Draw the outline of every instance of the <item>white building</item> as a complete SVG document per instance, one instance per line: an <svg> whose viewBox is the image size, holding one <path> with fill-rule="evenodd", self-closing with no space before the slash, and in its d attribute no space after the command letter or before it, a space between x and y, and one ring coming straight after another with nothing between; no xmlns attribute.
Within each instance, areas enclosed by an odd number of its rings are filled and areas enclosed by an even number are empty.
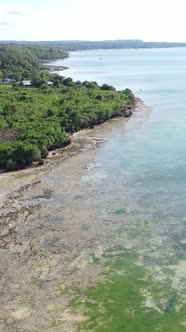
<svg viewBox="0 0 186 332"><path fill-rule="evenodd" d="M20 84L23 86L27 87L31 86L31 81L29 80L23 80L25 81L21 81Z"/></svg>

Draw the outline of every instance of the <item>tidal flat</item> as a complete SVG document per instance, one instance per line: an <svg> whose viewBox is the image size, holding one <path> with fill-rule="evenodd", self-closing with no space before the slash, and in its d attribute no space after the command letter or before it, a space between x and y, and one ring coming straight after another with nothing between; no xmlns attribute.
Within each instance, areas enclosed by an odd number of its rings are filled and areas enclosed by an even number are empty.
<svg viewBox="0 0 186 332"><path fill-rule="evenodd" d="M57 150L55 155L48 156L46 166L13 173L1 174L0 257L0 284L1 288L0 305L0 330L9 332L60 331L66 332L85 331L148 331L177 332L186 330L186 294L185 227L186 219L181 208L179 218L175 218L173 201L171 210L165 211L158 200L159 209L157 209L155 197L139 198L133 190L128 186L116 181L114 187L108 169L103 169L99 160L104 157L103 150L112 143L113 138L131 131L135 136L135 130L142 125L150 115L150 110L140 103L130 119L115 119L95 128L75 134L71 146L65 149Z"/></svg>

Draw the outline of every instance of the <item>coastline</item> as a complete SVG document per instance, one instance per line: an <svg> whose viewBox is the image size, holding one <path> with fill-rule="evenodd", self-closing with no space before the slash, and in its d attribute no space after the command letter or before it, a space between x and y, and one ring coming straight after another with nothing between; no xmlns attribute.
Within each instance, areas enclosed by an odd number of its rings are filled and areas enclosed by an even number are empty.
<svg viewBox="0 0 186 332"><path fill-rule="evenodd" d="M29 167L8 172L7 170L1 170L0 175L1 182L4 179L17 177L20 178L22 183L27 182L27 176L36 174L41 173L40 175L48 171L52 167L56 167L67 159L72 157L83 151L85 149L94 150L100 146L104 143L105 139L100 137L96 138L94 136L98 133L99 136L102 136L102 130L104 130L108 135L110 130L112 132L113 128L120 123L122 126L124 122L128 121L135 112L135 110L140 110L144 108L149 111L149 108L145 105L141 99L135 97L135 102L132 109L130 106L130 117L126 117L121 114L115 117L113 117L101 123L96 125L92 128L87 128L76 132L71 135L71 142L64 147L62 147L49 151L48 156L44 160L44 164L42 165L36 163ZM1 186L0 193L0 198L4 190ZM8 183L5 185L12 187L12 183ZM142 117L141 113L140 120Z"/></svg>
<svg viewBox="0 0 186 332"><path fill-rule="evenodd" d="M65 143L61 144L56 143L52 144L48 149L48 153L46 157L42 157L37 161L35 161L25 166L20 165L14 162L9 164L6 169L0 169L0 174L4 173L5 172L15 172L26 169L36 167L43 166L47 157L47 156L56 155L56 150L61 149L65 149L72 145L73 141L73 134L78 132L82 132L84 130L89 129L93 129L97 126L101 125L108 122L115 118L130 118L133 113L136 107L137 103L141 102L141 100L135 97L134 97L132 101L128 104L128 106L116 111L108 118L104 118L100 120L95 121L94 123L84 129L79 128L75 130L70 134L70 138L68 142L64 144Z"/></svg>
<svg viewBox="0 0 186 332"><path fill-rule="evenodd" d="M46 64L44 64L46 68L47 71L51 72L55 71L56 72L66 70L70 68L66 66L61 66Z"/></svg>
<svg viewBox="0 0 186 332"><path fill-rule="evenodd" d="M99 194L94 187L94 181L88 185L86 178L92 168L97 167L94 163L95 155L99 152L102 145L109 140L119 131L131 130L141 125L150 114L150 109L139 103L131 118L115 118L92 129L87 129L74 134L71 146L64 149L57 150L55 155L47 157L48 162L45 166L32 169L28 169L14 173L7 173L1 174L1 187L0 191L1 205L0 253L1 257L1 286L2 290L1 301L1 315L0 328L4 330L11 319L13 328L43 331L50 331L50 327L53 321L59 320L59 315L63 321L63 331L71 332L76 330L78 324L83 318L83 313L79 312L73 316L69 311L69 305L77 295L65 292L70 287L82 287L82 290L103 280L104 267L97 268L92 262L90 254L94 252L97 257L102 254L104 249L113 243L110 234L120 226L116 223L111 229L102 217L98 198Z"/></svg>
<svg viewBox="0 0 186 332"><path fill-rule="evenodd" d="M130 118L117 117L95 127L75 132L72 136L72 143L64 148L49 152L45 165L16 172L2 174L0 190L1 219L0 228L0 253L1 257L0 278L1 295L0 330L7 331L47 332L56 331L71 332L95 330L120 331L137 331L140 327L144 332L149 325L154 332L159 328L163 331L182 330L186 327L185 312L186 308L185 293L186 267L185 246L186 242L185 235L184 186L180 185L184 176L184 102L173 98L180 97L181 92L170 95L172 84L167 81L166 91L159 89L163 81L156 81L157 76L154 56L151 66L152 86L149 80L149 63L146 75L141 77L143 81L142 96L155 106L151 116L150 109L138 104L137 109ZM129 81L141 87L141 80L136 75ZM139 74L144 74L145 63L139 69ZM177 107L180 115L178 122L175 111ZM176 130L173 136L173 123ZM128 69L133 70L131 62ZM175 74L179 72L174 66Z"/></svg>
<svg viewBox="0 0 186 332"><path fill-rule="evenodd" d="M50 151L47 156L43 165L29 167L15 171L9 172L3 169L0 173L1 186L0 189L0 194L1 204L4 198L14 191L21 189L25 185L31 185L33 182L65 162L74 157L80 155L80 157L84 153L90 154L90 160L97 151L109 138L112 134L112 132L124 126L124 131L132 130L141 126L146 120L151 112L151 108L145 105L140 98L135 98L135 106L133 107L131 116L129 117L118 116L110 119L100 124L95 125L93 128L87 128L76 132L71 135L71 141L67 146Z"/></svg>
<svg viewBox="0 0 186 332"><path fill-rule="evenodd" d="M77 77L105 79L109 76L119 89L127 80L135 91L153 106L153 113L139 102L132 116L128 118L116 117L93 128L79 131L80 127L71 127L72 141L68 146L50 151L45 164L15 172L1 174L0 199L0 252L1 260L0 273L1 303L0 316L0 331L42 332L115 331L146 331L148 325L154 331L183 331L186 326L186 300L185 296L186 264L186 250L184 195L183 181L185 168L184 161L184 96L180 78L180 67L176 57L171 57L171 67L162 66L172 52L160 52L158 59L153 51L148 62L143 52L132 57L131 51L119 61L119 50L111 59L112 67L107 61L97 75L98 62L94 69L91 60L86 63L82 55L74 74L72 60L72 76ZM169 81L164 78L171 74L176 79L176 90L174 79ZM184 61L184 54L176 51L173 56L178 55ZM92 56L94 60L99 59L100 52ZM160 63L160 70L157 76L156 68ZM98 108L93 103L93 112ZM46 109L50 106L47 99ZM29 96L29 90L25 93Z"/></svg>

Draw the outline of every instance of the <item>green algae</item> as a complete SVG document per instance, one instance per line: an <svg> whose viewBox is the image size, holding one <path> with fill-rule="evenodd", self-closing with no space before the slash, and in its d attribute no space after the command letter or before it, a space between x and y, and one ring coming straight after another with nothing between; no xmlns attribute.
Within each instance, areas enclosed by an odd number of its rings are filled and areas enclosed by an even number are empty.
<svg viewBox="0 0 186 332"><path fill-rule="evenodd" d="M117 209L112 212L113 214L118 215L126 214L127 212L125 209L121 208L119 209Z"/></svg>
<svg viewBox="0 0 186 332"><path fill-rule="evenodd" d="M86 296L86 300L76 302L75 306L84 306L86 320L82 322L79 328L80 331L111 332L118 332L122 331L129 332L137 331L142 332L153 332L157 331L164 332L178 332L185 331L184 322L186 319L186 305L182 304L180 311L177 312L176 305L181 303L180 296L176 291L171 289L171 279L169 278L160 282L154 282L151 275L144 266L140 266L136 264L138 260L138 255L132 251L117 247L108 251L103 255L106 260L105 265L110 268L107 274L107 281L99 284L97 287L88 289Z"/></svg>

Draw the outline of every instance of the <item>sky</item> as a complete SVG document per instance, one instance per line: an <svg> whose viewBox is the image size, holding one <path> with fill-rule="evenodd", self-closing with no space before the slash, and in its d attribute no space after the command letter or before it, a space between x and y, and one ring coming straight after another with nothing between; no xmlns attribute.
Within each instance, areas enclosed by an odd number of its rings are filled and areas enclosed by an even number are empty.
<svg viewBox="0 0 186 332"><path fill-rule="evenodd" d="M121 39L141 39L147 41L165 41L186 42L186 0L0 0L0 40L98 40Z"/></svg>

